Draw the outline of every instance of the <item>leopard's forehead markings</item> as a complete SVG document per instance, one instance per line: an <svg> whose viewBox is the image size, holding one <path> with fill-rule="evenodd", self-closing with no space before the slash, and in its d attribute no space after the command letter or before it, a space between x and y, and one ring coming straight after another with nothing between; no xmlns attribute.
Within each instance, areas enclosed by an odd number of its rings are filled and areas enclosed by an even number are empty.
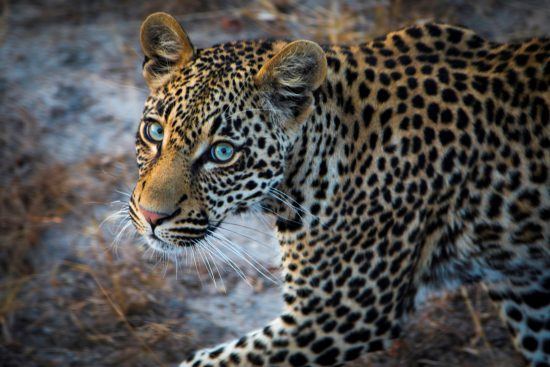
<svg viewBox="0 0 550 367"><path fill-rule="evenodd" d="M242 94L248 81L259 69L263 62L273 55L274 41L241 41L227 44L217 45L210 48L197 50L196 56L189 64L184 66L175 73L171 80L161 87L148 98L144 110L144 119L148 118L160 120L167 124L172 133L168 144L193 146L199 136L204 133L204 129L209 130L212 125L219 129L221 121L213 122L216 116L241 102Z"/></svg>

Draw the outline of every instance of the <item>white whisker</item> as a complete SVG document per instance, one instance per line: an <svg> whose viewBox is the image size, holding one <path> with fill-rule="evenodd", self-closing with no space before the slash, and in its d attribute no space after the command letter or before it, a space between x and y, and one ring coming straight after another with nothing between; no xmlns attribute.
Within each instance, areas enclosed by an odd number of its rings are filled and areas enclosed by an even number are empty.
<svg viewBox="0 0 550 367"><path fill-rule="evenodd" d="M321 222L321 218L327 219L327 217L315 215L301 204L299 203L293 198L289 195L275 188L271 188L270 196L288 207L294 210L297 215L303 220L304 220L300 212L301 211L307 215L318 221L321 226L326 229L332 230L327 226Z"/></svg>
<svg viewBox="0 0 550 367"><path fill-rule="evenodd" d="M197 251L202 260L202 261L206 268L210 278L212 279L215 288L217 288L217 283L212 269L207 258L205 256L203 250L202 252L202 247L200 243L195 244Z"/></svg>
<svg viewBox="0 0 550 367"><path fill-rule="evenodd" d="M264 247L269 248L270 248L268 245L263 242L261 242L258 240L246 235L222 226L220 224L219 228L223 230L227 231L240 236L256 243Z"/></svg>
<svg viewBox="0 0 550 367"><path fill-rule="evenodd" d="M163 259L163 268L164 266L162 277L165 278L167 273L169 263L168 262L168 256L167 252L162 251Z"/></svg>
<svg viewBox="0 0 550 367"><path fill-rule="evenodd" d="M201 287L205 286L204 285L198 266L195 254L196 249L194 245L192 248L192 254L193 260L197 274L201 283Z"/></svg>
<svg viewBox="0 0 550 367"><path fill-rule="evenodd" d="M223 278L215 260L212 255L211 250L206 244L204 240L201 244L207 258L209 257L212 261L213 266L215 269L217 273L221 283L223 291L226 292L225 284L224 283ZM214 283L216 285L215 280Z"/></svg>
<svg viewBox="0 0 550 367"><path fill-rule="evenodd" d="M302 214L304 213L316 219L319 219L319 217L313 214L302 205L288 195L281 191L273 187L270 192L271 196L295 211L298 216L303 219Z"/></svg>
<svg viewBox="0 0 550 367"><path fill-rule="evenodd" d="M261 210L261 209L255 206L253 207L251 207L250 210L254 215L254 216L262 222L267 228L272 229L273 229L273 225L272 225L266 221L265 215Z"/></svg>
<svg viewBox="0 0 550 367"><path fill-rule="evenodd" d="M279 284L279 282L272 273L243 249L240 249L232 244L226 237L219 233L212 233L211 235L219 239L221 244L223 245L229 250L242 259L261 275L275 284Z"/></svg>
<svg viewBox="0 0 550 367"><path fill-rule="evenodd" d="M257 205L263 210L267 212L284 221L293 223L298 224L303 224L299 222L292 219L283 217L283 216L276 212L260 204Z"/></svg>
<svg viewBox="0 0 550 367"><path fill-rule="evenodd" d="M276 236L267 232L262 231L252 227L240 224L223 221L222 224L224 224L241 227L246 229L252 231L262 234L271 238L277 239L276 238ZM226 229L228 228L224 228L220 226L220 228Z"/></svg>
<svg viewBox="0 0 550 367"><path fill-rule="evenodd" d="M205 239L206 241L215 254L224 262L230 266L237 274L240 278L244 280L248 285L252 287L251 283L248 280L244 273L239 267L229 256L224 253L216 246L206 238ZM210 238L214 239L220 243L221 241L214 237ZM212 232L210 232L211 237L212 236Z"/></svg>
<svg viewBox="0 0 550 367"><path fill-rule="evenodd" d="M177 253L174 257L175 267L175 277L177 281L178 279L178 269L179 267L178 256Z"/></svg>

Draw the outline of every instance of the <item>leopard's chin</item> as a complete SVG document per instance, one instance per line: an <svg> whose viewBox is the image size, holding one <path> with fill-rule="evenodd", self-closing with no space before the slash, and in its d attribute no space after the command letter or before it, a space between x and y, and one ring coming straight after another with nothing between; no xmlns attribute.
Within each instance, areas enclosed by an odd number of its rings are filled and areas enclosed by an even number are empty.
<svg viewBox="0 0 550 367"><path fill-rule="evenodd" d="M173 240L169 240L155 232L151 232L143 235L145 237L147 245L155 251L170 255L177 255L185 253L186 249L199 245L204 240L215 232L223 220L220 220L214 224L212 223L196 232L195 236L189 237L181 235L183 234L178 229L166 230L162 231L162 233L174 238Z"/></svg>
<svg viewBox="0 0 550 367"><path fill-rule="evenodd" d="M182 254L187 247L191 247L195 245L195 242L188 241L179 243L172 243L159 239L157 236L151 235L146 237L146 241L148 246L154 250L168 255L177 255Z"/></svg>

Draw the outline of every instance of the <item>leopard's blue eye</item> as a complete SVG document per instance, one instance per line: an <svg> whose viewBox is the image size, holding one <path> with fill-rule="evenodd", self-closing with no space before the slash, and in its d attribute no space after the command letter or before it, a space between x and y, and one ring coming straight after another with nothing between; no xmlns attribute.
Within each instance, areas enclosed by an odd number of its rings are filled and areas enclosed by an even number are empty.
<svg viewBox="0 0 550 367"><path fill-rule="evenodd" d="M212 146L211 151L211 157L214 162L223 163L229 161L233 156L235 152L233 145L227 142L221 142Z"/></svg>
<svg viewBox="0 0 550 367"><path fill-rule="evenodd" d="M163 126L159 123L155 122L149 124L146 129L146 134L149 139L154 142L159 143L157 142L162 142L164 135Z"/></svg>

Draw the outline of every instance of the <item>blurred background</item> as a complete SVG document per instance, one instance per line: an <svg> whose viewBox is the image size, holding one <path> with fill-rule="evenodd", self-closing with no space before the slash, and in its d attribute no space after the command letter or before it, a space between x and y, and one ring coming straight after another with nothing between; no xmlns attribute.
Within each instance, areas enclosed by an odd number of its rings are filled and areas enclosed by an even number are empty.
<svg viewBox="0 0 550 367"><path fill-rule="evenodd" d="M147 90L140 69L142 59L138 39L140 23L150 12L169 11L183 24L197 48L237 39L266 38L307 38L323 43L358 43L406 25L434 20L466 25L493 41L514 41L525 37L550 35L550 0L472 0L348 0L278 0L232 1L188 0L118 1L96 0L0 0L0 286L0 366L172 366L191 350L221 342L263 325L280 311L281 306L279 282L271 282L256 270L264 268L278 278L278 250L268 220L250 217L232 219L235 231L225 233L243 252L233 256L241 274L222 264L214 265L204 252L177 264L144 251L128 226L115 220L136 178L133 141ZM409 323L402 339L388 352L373 354L355 366L522 366L520 361L482 288L477 287L431 296Z"/></svg>

